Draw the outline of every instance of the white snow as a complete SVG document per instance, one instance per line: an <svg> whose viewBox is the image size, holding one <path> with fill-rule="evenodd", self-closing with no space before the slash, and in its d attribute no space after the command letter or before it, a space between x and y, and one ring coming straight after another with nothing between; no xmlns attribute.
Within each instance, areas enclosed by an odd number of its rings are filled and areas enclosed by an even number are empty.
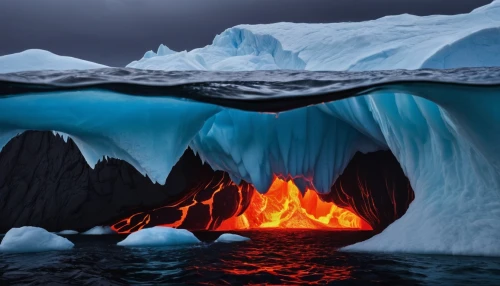
<svg viewBox="0 0 500 286"><path fill-rule="evenodd" d="M108 226L96 226L82 233L84 235L104 235L117 234Z"/></svg>
<svg viewBox="0 0 500 286"><path fill-rule="evenodd" d="M250 238L234 234L226 233L224 233L217 239L213 242L220 243L224 243L241 242L250 241Z"/></svg>
<svg viewBox="0 0 500 286"><path fill-rule="evenodd" d="M227 171L236 183L243 179L255 185L258 191L265 193L274 174L304 177L295 181L303 191L307 185L321 192L327 192L356 151L369 152L381 149L390 149L400 163L415 192L415 199L404 216L379 235L345 249L353 251L407 252L479 255L500 255L500 115L500 97L496 89L432 88L413 86L396 90L386 89L367 95L284 112L278 115L244 112L196 102L166 98L135 97L104 91L76 91L2 98L0 106L0 146L4 146L13 136L25 130L53 130L66 134L74 140L92 167L104 156L124 159L155 181L163 183L171 169L189 144L213 169ZM217 37L212 45L191 51L177 53L163 49L133 63L129 67L170 70L195 69L210 70L295 69L318 70L352 70L438 68L500 65L499 41L500 1L495 2L465 15L420 17L408 15L392 16L361 23L244 25L229 29ZM128 237L139 245L149 236L139 232Z"/></svg>
<svg viewBox="0 0 500 286"><path fill-rule="evenodd" d="M59 232L56 234L63 235L74 235L79 233L78 231L72 230L64 230Z"/></svg>
<svg viewBox="0 0 500 286"><path fill-rule="evenodd" d="M43 70L67 70L76 69L74 70L105 68L107 66L71 57L64 56L60 56L44 50L32 49L21 52L4 56L0 56L0 73L8 73L24 71Z"/></svg>
<svg viewBox="0 0 500 286"><path fill-rule="evenodd" d="M65 238L49 232L42 228L27 226L23 227L10 229L4 236L0 245L0 252L12 252L16 253L49 251L56 250L65 250L73 248L74 244Z"/></svg>
<svg viewBox="0 0 500 286"><path fill-rule="evenodd" d="M129 235L126 239L122 241L117 243L117 245L124 246L145 246L161 247L166 246L185 245L196 244L201 242L189 231L184 229L178 229L167 227L156 226L151 228L142 229Z"/></svg>

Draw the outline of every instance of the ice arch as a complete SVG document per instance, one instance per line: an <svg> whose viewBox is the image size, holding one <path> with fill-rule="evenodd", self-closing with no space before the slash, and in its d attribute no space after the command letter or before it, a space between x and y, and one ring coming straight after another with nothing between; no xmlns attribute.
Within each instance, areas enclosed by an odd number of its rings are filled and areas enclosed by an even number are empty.
<svg viewBox="0 0 500 286"><path fill-rule="evenodd" d="M500 217L499 169L500 115L495 111L499 104L498 89L485 87L468 88L445 85L441 88L422 85L409 87L390 87L372 94L297 109L275 114L254 113L166 97L138 97L97 90L65 92L7 97L0 99L0 124L3 130L1 136L3 144L21 130L54 130L63 132L75 140L89 164L93 165L103 156L115 157L129 162L156 181L162 182L188 145L215 169L228 172L234 181L244 180L255 185L258 191L266 191L273 173L295 178L301 187L313 187L320 192L328 191L356 151L369 152L382 149L390 149L400 163L414 190L415 199L404 216L379 235L367 241L347 248L351 250L390 251L486 255L500 255L500 247L497 243L500 232L497 222Z"/></svg>
<svg viewBox="0 0 500 286"><path fill-rule="evenodd" d="M495 110L499 103L498 90L436 89L414 89L414 95L406 93L382 92L282 113L278 116L249 114L231 110L222 111L209 121L190 145L214 168L226 171L236 180L242 178L256 185L258 191L266 190L270 180L268 176L273 173L306 180L302 185L313 186L318 192L328 192L329 188L348 163L355 151L367 152L386 148L390 149L399 161L415 192L415 199L405 215L386 229L383 233L367 241L347 248L348 250L389 251L459 254L500 255L500 248L496 242L500 234L500 229L496 223L500 217L499 153L500 131L498 125L500 117Z"/></svg>

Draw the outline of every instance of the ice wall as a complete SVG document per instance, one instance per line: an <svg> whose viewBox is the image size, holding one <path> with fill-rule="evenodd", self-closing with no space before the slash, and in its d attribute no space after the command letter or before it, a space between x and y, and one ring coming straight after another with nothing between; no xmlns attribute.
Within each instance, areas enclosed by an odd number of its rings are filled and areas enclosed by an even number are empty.
<svg viewBox="0 0 500 286"><path fill-rule="evenodd" d="M369 240L346 248L346 250L355 251L408 252L476 255L500 255L500 247L497 242L500 235L500 228L496 222L500 217L500 186L498 162L499 156L497 151L500 140L498 126L500 118L494 110L500 104L499 91L471 94L470 91L461 91L457 90L421 91L421 95L436 102L439 106L429 100L406 94L381 94L368 96L374 117L379 123L389 148L394 153L410 180L415 193L415 199L404 216L378 235Z"/></svg>

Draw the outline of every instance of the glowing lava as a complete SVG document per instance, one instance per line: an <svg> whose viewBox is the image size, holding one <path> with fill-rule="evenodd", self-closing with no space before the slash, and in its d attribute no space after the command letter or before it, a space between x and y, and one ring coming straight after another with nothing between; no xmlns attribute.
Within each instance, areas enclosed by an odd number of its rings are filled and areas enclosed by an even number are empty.
<svg viewBox="0 0 500 286"><path fill-rule="evenodd" d="M235 185L224 173L220 178L212 180L189 191L186 196L171 204L151 210L137 213L112 225L114 231L120 233L129 233L137 231L145 227L150 227L158 225L195 230L232 230L272 228L315 229L351 229L372 230L371 226L357 215L351 209L341 208L331 202L323 202L315 191L309 189L303 196L292 180L285 181L276 177L267 194L260 194L249 184Z"/></svg>
<svg viewBox="0 0 500 286"><path fill-rule="evenodd" d="M242 215L233 217L223 222L217 229L218 230L252 229L267 228L321 229L356 229L371 230L371 226L358 216L349 210L337 207L334 203L323 202L314 190L308 190L303 196L293 181L286 181L276 178L269 190L266 194L261 194L255 191L248 207Z"/></svg>

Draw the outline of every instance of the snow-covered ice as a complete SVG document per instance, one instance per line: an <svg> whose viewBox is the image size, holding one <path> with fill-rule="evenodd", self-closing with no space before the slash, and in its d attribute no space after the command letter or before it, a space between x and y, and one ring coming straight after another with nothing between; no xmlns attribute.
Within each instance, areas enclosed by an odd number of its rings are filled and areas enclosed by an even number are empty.
<svg viewBox="0 0 500 286"><path fill-rule="evenodd" d="M24 71L43 70L69 70L76 69L74 70L89 69L106 68L107 66L79 59L71 57L60 56L44 50L31 49L22 52L3 56L0 56L0 73L8 73Z"/></svg>
<svg viewBox="0 0 500 286"><path fill-rule="evenodd" d="M448 16L432 16L420 17L408 14L384 17L373 21L323 24L284 23L254 25L241 25L228 29L216 37L211 45L187 52L169 53L148 56L131 63L126 67L159 70L254 70L279 69L357 71L372 70L496 66L500 65L500 26L500 1L495 1L491 4L477 9L468 14Z"/></svg>
<svg viewBox="0 0 500 286"><path fill-rule="evenodd" d="M250 238L234 234L226 233L225 233L221 235L213 242L218 243L224 243L241 242L250 241Z"/></svg>
<svg viewBox="0 0 500 286"><path fill-rule="evenodd" d="M201 243L194 234L187 230L183 229L178 229L167 227L156 226L151 228L142 229L129 235L126 239L116 244L122 246L153 247L173 246L180 245L187 245Z"/></svg>
<svg viewBox="0 0 500 286"><path fill-rule="evenodd" d="M65 238L49 232L42 228L36 227L27 226L23 227L10 229L4 236L0 245L0 252L13 252L17 253L32 252L39 252L57 250L65 250L73 248L74 244Z"/></svg>
<svg viewBox="0 0 500 286"><path fill-rule="evenodd" d="M96 226L82 233L84 235L104 235L117 234L108 226Z"/></svg>

